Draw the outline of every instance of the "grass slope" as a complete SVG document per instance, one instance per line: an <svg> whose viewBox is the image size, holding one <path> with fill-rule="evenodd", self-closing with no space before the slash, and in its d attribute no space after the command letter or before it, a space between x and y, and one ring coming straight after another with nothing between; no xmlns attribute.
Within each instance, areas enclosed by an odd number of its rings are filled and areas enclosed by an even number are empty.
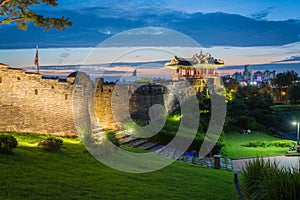
<svg viewBox="0 0 300 200"><path fill-rule="evenodd" d="M269 143L275 141L286 141L286 140L274 137L267 134L262 133L258 132L253 132L250 134L243 135L239 133L235 132L233 133L229 133L225 134L224 141L225 139L225 146L223 150L223 153L230 158L243 158L248 157L265 156L269 156L283 154L290 148L286 147L273 147L275 146L267 147L249 147L243 146L249 143L251 141L263 141Z"/></svg>
<svg viewBox="0 0 300 200"><path fill-rule="evenodd" d="M232 172L210 169L176 161L171 165L161 170L149 173L139 174L131 174L118 171L105 166L99 162L88 153L78 139L63 138L64 142L64 147L59 151L55 153L47 153L37 146L39 140L45 138L45 136L30 134L13 133L20 145L14 151L14 155L0 155L0 199L181 199L237 199L236 193L233 182L233 176Z"/></svg>

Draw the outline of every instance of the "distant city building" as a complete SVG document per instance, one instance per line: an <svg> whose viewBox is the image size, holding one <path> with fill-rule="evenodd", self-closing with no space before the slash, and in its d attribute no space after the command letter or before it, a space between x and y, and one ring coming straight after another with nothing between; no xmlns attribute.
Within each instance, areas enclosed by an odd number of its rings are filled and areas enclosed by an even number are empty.
<svg viewBox="0 0 300 200"><path fill-rule="evenodd" d="M243 75L244 81L248 82L247 83L252 80L252 71L250 65L249 64L244 66L244 70Z"/></svg>
<svg viewBox="0 0 300 200"><path fill-rule="evenodd" d="M268 70L264 71L257 71L252 74L252 71L250 66L249 64L244 66L244 71L242 72L235 72L232 76L233 79L237 80L242 86L251 85L255 85L259 86L262 84L270 84L272 79L274 79L276 75L276 71L275 70L271 71Z"/></svg>
<svg viewBox="0 0 300 200"><path fill-rule="evenodd" d="M253 76L253 80L257 81L258 82L262 82L264 73L260 71L258 71L254 73Z"/></svg>
<svg viewBox="0 0 300 200"><path fill-rule="evenodd" d="M244 81L244 78L242 72L235 72L232 77L234 79L238 81L238 82L243 81Z"/></svg>

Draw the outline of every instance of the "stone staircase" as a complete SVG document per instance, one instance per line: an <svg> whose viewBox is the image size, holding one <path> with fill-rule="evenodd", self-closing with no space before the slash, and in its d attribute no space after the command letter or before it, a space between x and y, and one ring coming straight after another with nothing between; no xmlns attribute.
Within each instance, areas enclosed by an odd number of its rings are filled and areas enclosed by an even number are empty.
<svg viewBox="0 0 300 200"><path fill-rule="evenodd" d="M104 139L104 135L105 131L102 131L104 130L100 127L95 127L93 128L92 129L92 137L97 141L102 141Z"/></svg>
<svg viewBox="0 0 300 200"><path fill-rule="evenodd" d="M157 154L171 159L175 159L180 161L192 163L206 167L208 167L212 168L214 165L214 159L212 158L200 158L190 152L186 153L185 154L182 150L176 149L174 145L170 145L166 146L147 140L149 139L135 137L134 134L127 134L125 131L121 131L115 134L116 137L122 145L126 145L126 146L143 150ZM102 140L104 137L105 130L104 132L100 127L92 129L93 137L97 139L98 140ZM230 170L232 170L232 167L231 160L227 158L221 158L221 169Z"/></svg>

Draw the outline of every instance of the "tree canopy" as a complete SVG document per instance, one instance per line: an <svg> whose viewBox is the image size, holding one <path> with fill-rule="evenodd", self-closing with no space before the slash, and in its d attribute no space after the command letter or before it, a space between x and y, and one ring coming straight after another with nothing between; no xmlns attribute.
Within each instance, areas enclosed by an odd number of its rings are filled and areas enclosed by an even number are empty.
<svg viewBox="0 0 300 200"><path fill-rule="evenodd" d="M287 93L287 97L291 102L291 103L295 104L299 99L300 101L300 85L290 85L288 88Z"/></svg>
<svg viewBox="0 0 300 200"><path fill-rule="evenodd" d="M60 18L44 16L43 14L39 14L35 12L31 7L45 4L43 5L53 6L57 6L57 0L0 0L0 25L14 23L16 23L19 29L23 30L27 30L27 25L31 22L38 27L44 27L46 31L49 31L51 28L59 30L64 30L67 26L71 26L72 24L69 19L63 16Z"/></svg>
<svg viewBox="0 0 300 200"><path fill-rule="evenodd" d="M280 73L279 72L273 80L272 83L277 88L274 88L273 92L279 102L286 102L286 104L288 103L287 101L288 99L286 94L287 92L287 88L290 87L288 86L293 84L298 80L298 76L297 72L293 71L287 71Z"/></svg>
<svg viewBox="0 0 300 200"><path fill-rule="evenodd" d="M281 87L286 87L290 85L295 81L298 80L298 75L295 71L291 70L293 71L286 71L282 73L278 73L274 79L273 80L273 84L278 86Z"/></svg>

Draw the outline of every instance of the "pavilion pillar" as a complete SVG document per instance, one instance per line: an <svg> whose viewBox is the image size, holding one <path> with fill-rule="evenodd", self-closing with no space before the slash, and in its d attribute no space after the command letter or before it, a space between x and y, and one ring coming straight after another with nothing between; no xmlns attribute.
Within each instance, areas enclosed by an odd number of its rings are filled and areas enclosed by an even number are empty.
<svg viewBox="0 0 300 200"><path fill-rule="evenodd" d="M174 80L174 69L172 67L172 80Z"/></svg>

